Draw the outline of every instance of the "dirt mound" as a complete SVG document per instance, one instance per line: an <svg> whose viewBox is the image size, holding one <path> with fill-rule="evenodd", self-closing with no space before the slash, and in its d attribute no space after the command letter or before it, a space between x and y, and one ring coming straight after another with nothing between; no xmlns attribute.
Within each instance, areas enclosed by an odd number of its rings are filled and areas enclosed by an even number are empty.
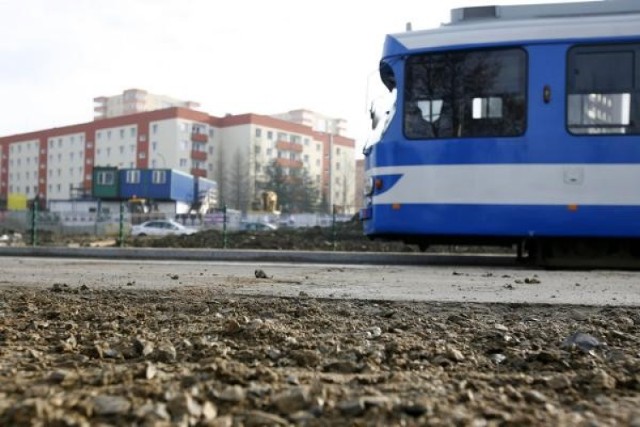
<svg viewBox="0 0 640 427"><path fill-rule="evenodd" d="M402 252L416 252L418 247L406 245L400 242L372 241L363 234L361 222L355 221L342 223L338 223L335 228L330 227L290 228L283 228L273 231L264 231L256 232L252 231L230 232L226 234L226 238L222 231L214 230L203 231L189 236L169 236L161 238L128 238L126 246L143 247L209 248L248 249L281 250L326 250L349 251Z"/></svg>

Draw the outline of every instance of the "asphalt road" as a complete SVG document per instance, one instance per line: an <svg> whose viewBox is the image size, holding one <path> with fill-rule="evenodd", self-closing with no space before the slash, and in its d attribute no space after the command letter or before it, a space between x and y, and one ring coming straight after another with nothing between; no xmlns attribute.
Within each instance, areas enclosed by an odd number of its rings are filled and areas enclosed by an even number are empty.
<svg viewBox="0 0 640 427"><path fill-rule="evenodd" d="M0 256L0 287L23 286L48 287L59 286L76 287L121 287L133 289L149 289L179 287L211 287L226 293L285 296L306 296L322 298L457 302L562 304L640 306L640 276L635 272L598 270L594 271L550 271L507 266L406 265L400 266L352 264L312 264L263 262L147 260L108 260L92 258L68 258ZM261 270L266 278L256 278L256 270Z"/></svg>

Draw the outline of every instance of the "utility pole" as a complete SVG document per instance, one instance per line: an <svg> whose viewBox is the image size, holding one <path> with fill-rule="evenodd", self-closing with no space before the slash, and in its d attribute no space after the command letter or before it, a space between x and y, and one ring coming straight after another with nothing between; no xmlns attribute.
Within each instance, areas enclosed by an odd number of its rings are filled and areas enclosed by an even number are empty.
<svg viewBox="0 0 640 427"><path fill-rule="evenodd" d="M332 172L333 166L333 132L329 132L329 152L328 161L329 165L328 174L328 187L329 195L328 199L329 205L333 210L333 171Z"/></svg>

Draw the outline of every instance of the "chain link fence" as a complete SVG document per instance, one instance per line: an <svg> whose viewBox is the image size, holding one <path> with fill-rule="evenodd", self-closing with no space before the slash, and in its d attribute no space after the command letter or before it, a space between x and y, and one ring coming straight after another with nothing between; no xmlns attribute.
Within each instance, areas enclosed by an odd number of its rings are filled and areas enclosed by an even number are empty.
<svg viewBox="0 0 640 427"><path fill-rule="evenodd" d="M341 212L334 208L332 213L303 213L277 214L262 212L254 212L242 213L236 210L223 208L207 214L188 214L170 215L158 212L139 214L126 213L123 205L118 213L59 212L39 211L36 206L27 211L0 211L0 246L24 244L33 246L65 243L77 239L91 240L110 239L115 240L117 245L124 246L132 242L131 230L133 226L147 221L161 219L171 219L189 228L222 234L222 241L217 247L228 248L234 238L245 239L248 234L253 238L259 240L261 235L274 232L284 234L288 230L296 230L314 228L320 229L324 238L331 243L331 248L335 251L339 232L338 225L354 220L354 214Z"/></svg>

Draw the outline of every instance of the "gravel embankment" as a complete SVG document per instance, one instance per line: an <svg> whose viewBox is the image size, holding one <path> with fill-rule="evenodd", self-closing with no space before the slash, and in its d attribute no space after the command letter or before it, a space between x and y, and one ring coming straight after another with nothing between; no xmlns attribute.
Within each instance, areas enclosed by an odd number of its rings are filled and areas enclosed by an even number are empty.
<svg viewBox="0 0 640 427"><path fill-rule="evenodd" d="M420 303L314 299L303 293L297 299L230 295L208 288L178 288L167 290L99 289L60 285L36 288L0 289L0 425L109 425L163 426L167 425L248 426L300 424L309 426L374 425L640 425L640 314L633 308L571 306Z"/></svg>

